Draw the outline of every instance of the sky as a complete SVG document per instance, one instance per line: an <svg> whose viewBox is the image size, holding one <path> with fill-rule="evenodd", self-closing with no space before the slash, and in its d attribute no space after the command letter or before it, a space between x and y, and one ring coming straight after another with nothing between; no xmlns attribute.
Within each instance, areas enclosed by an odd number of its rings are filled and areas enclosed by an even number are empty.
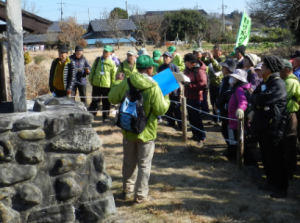
<svg viewBox="0 0 300 223"><path fill-rule="evenodd" d="M89 11L91 20L95 19L99 19L101 14L105 11L111 11L113 8L118 7L125 9L125 0L62 0L63 4L63 18L76 15L78 23L82 24L86 24L89 22L88 9ZM195 8L198 4L198 9L202 9L209 13L222 13L222 0L198 0L200 1L192 0L152 0L148 1L144 0L128 0L129 12L131 7L138 6L141 11L153 11L174 10L178 10L184 8ZM28 1L35 4L38 11L37 15L52 21L59 21L61 17L61 0L53 0L49 1L41 0L30 0ZM226 5L225 14L228 14L235 10L243 11L246 7L245 0L224 0L224 5Z"/></svg>

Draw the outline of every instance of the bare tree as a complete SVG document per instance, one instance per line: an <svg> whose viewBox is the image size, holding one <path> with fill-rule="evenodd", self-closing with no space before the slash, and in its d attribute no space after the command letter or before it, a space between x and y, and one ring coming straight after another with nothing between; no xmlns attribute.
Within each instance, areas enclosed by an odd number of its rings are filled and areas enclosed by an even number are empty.
<svg viewBox="0 0 300 223"><path fill-rule="evenodd" d="M80 25L77 22L77 20L75 16L74 17L70 17L65 21L61 21L59 25L61 29L61 33L58 35L58 39L62 42L68 44L69 44L72 49L75 48L76 45L86 46L86 43L82 37L82 36L85 32L84 28Z"/></svg>
<svg viewBox="0 0 300 223"><path fill-rule="evenodd" d="M33 14L35 14L39 13L40 9L36 4L35 1L31 1L31 2L28 0L22 0L22 9L29 12Z"/></svg>

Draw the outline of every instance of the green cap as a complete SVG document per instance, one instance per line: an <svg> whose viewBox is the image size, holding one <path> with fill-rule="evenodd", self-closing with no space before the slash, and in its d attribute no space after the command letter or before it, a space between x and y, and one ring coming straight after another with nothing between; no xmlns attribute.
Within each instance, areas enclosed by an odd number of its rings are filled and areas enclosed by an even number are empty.
<svg viewBox="0 0 300 223"><path fill-rule="evenodd" d="M139 57L138 58L136 62L136 67L139 68L147 68L151 66L158 66L158 64L154 62L152 58L150 56L146 55L143 55Z"/></svg>
<svg viewBox="0 0 300 223"><path fill-rule="evenodd" d="M112 52L113 50L113 48L109 45L105 45L104 48L104 50L108 52Z"/></svg>
<svg viewBox="0 0 300 223"><path fill-rule="evenodd" d="M176 51L176 47L174 46L170 46L168 49L168 51L172 54Z"/></svg>
<svg viewBox="0 0 300 223"><path fill-rule="evenodd" d="M292 63L288 60L287 59L283 59L284 68L288 68L293 69Z"/></svg>
<svg viewBox="0 0 300 223"><path fill-rule="evenodd" d="M160 59L162 53L158 50L155 50L153 53L153 60L156 61Z"/></svg>

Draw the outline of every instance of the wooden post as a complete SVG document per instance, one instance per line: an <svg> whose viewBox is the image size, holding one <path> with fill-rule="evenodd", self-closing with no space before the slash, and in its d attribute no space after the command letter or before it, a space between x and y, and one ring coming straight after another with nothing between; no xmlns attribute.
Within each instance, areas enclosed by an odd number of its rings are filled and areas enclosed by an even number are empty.
<svg viewBox="0 0 300 223"><path fill-rule="evenodd" d="M0 43L0 102L3 102L8 100L7 95L6 78L5 74L4 59L4 42Z"/></svg>
<svg viewBox="0 0 300 223"><path fill-rule="evenodd" d="M239 170L242 170L244 166L244 118L238 120L238 139L237 156L237 165Z"/></svg>
<svg viewBox="0 0 300 223"><path fill-rule="evenodd" d="M184 97L181 98L182 114L182 126L183 138L183 142L187 142L187 109L186 98Z"/></svg>
<svg viewBox="0 0 300 223"><path fill-rule="evenodd" d="M21 0L6 0L6 9L7 17L6 21L7 25L7 46L8 62L10 78L11 86L12 99L13 103L14 112L27 112L26 95L25 72L24 67L23 44L23 34L22 21Z"/></svg>

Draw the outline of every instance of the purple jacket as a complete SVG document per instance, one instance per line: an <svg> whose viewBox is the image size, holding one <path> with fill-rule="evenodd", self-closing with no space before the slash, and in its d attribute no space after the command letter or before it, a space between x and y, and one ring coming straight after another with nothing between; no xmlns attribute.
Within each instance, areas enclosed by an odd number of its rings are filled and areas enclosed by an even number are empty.
<svg viewBox="0 0 300 223"><path fill-rule="evenodd" d="M249 83L242 86L236 88L235 92L232 93L229 103L228 116L229 118L233 119L237 119L235 115L237 109L241 109L244 111L247 109L248 103L244 90L246 89L250 89L251 87L251 83ZM229 120L229 127L233 129L238 129L238 123L237 121Z"/></svg>
<svg viewBox="0 0 300 223"><path fill-rule="evenodd" d="M247 80L250 84L251 83L253 89L255 90L258 85L260 84L260 80L258 76L254 70L255 69L250 69L249 71L248 69L247 75L248 73Z"/></svg>

